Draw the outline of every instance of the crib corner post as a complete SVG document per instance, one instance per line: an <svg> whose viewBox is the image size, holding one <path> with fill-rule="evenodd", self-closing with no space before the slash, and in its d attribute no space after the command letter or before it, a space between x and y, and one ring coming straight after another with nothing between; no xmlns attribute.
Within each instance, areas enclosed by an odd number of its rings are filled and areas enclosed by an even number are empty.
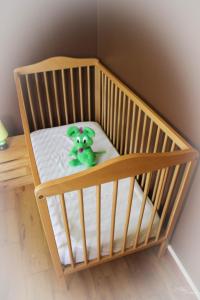
<svg viewBox="0 0 200 300"><path fill-rule="evenodd" d="M166 232L166 237L169 241L170 239L174 228L176 224L181 211L181 209L183 205L184 199L188 190L188 188L189 186L197 164L197 159L189 161L186 164L183 176L181 180L180 186L175 201L170 217L167 227Z"/></svg>
<svg viewBox="0 0 200 300"><path fill-rule="evenodd" d="M165 255L169 242L168 239L166 239L160 244L159 248L157 256L158 254L158 258L160 258L164 255Z"/></svg>
<svg viewBox="0 0 200 300"><path fill-rule="evenodd" d="M101 111L100 104L100 70L98 65L99 64L95 65L95 121L99 123L100 123L100 112L101 114L100 109Z"/></svg>
<svg viewBox="0 0 200 300"><path fill-rule="evenodd" d="M64 275L63 267L62 267L58 251L52 226L50 217L46 198L42 195L37 195L35 191L35 196L38 209L42 225L42 226L45 236L48 246L50 252L51 258L56 275L58 279L63 277Z"/></svg>
<svg viewBox="0 0 200 300"><path fill-rule="evenodd" d="M163 254L164 254L172 235L173 231L178 219L179 214L180 216L181 209L183 205L184 198L186 194L194 172L195 168L197 164L197 159L194 160L190 161L189 160L186 164L185 170L180 185L179 190L176 197L173 209L172 210L169 220L166 230L165 236L165 240L161 243L158 254L159 259Z"/></svg>

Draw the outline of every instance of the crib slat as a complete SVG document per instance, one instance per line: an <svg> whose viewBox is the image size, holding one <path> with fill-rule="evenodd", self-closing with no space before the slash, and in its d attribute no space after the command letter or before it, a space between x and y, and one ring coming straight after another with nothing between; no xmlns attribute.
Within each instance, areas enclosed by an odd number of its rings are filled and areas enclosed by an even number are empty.
<svg viewBox="0 0 200 300"><path fill-rule="evenodd" d="M109 119L109 114L108 110L109 104L109 81L110 83L109 77L107 77L106 86L106 91L105 106L105 129L107 136L108 134L108 127L109 121L108 123Z"/></svg>
<svg viewBox="0 0 200 300"><path fill-rule="evenodd" d="M122 96L122 92L123 91L119 90L119 94L118 103L119 103L117 117L117 146L116 146L118 151L119 151L119 147L120 135L120 121L121 117L120 119L121 110L121 106L122 98L121 100Z"/></svg>
<svg viewBox="0 0 200 300"><path fill-rule="evenodd" d="M56 74L54 70L53 73L53 81L54 91L55 97L56 109L57 115L58 125L60 126L61 124L60 113L58 99L58 94L56 80Z"/></svg>
<svg viewBox="0 0 200 300"><path fill-rule="evenodd" d="M91 99L90 84L90 68L88 65L87 70L87 82L88 98L88 109L89 121L91 121L91 117L92 119L91 114Z"/></svg>
<svg viewBox="0 0 200 300"><path fill-rule="evenodd" d="M102 109L103 93L103 81L102 77L103 77L102 71L101 70L98 74L96 71L95 76L95 83L96 81L95 90L95 94L98 94L95 96L97 100L98 96L99 96L99 103L97 104L98 108L96 111L96 106L95 108L95 115L97 111L98 112L99 112L98 117L95 117L96 119L99 123L100 124L102 124ZM99 85L98 84L98 78L99 80ZM99 87L99 88L98 90L98 85ZM97 88L96 86L97 84ZM96 105L96 101L95 104ZM99 94L98 92L99 91Z"/></svg>
<svg viewBox="0 0 200 300"><path fill-rule="evenodd" d="M73 118L73 122L76 122L76 114L75 103L74 88L74 83L73 74L73 70L74 69L70 68L70 75L71 89L72 105Z"/></svg>
<svg viewBox="0 0 200 300"><path fill-rule="evenodd" d="M135 117L136 109L135 104L133 101L133 106L132 119L131 128L132 126L131 131L131 135L130 144L129 153L132 153L133 149L134 132L135 126Z"/></svg>
<svg viewBox="0 0 200 300"><path fill-rule="evenodd" d="M68 115L67 100L66 87L65 78L64 69L61 70L62 82L63 96L64 104L64 108L66 123L67 125L69 122Z"/></svg>
<svg viewBox="0 0 200 300"><path fill-rule="evenodd" d="M104 114L104 75L105 74L101 73L101 124L103 128Z"/></svg>
<svg viewBox="0 0 200 300"><path fill-rule="evenodd" d="M126 133L125 140L125 147L124 154L127 154L128 148L128 135L129 131L130 117L130 105L131 103L129 97L128 100L128 104L127 119Z"/></svg>
<svg viewBox="0 0 200 300"><path fill-rule="evenodd" d="M150 119L149 133L147 142L146 153L149 153L151 141L152 136L153 126L154 123L152 119Z"/></svg>
<svg viewBox="0 0 200 300"><path fill-rule="evenodd" d="M140 235L140 230L142 222L144 212L146 203L146 201L149 191L150 184L151 178L151 173L149 173L151 172L147 173L147 176L145 184L144 192L143 194L142 205L141 205L139 217L137 227L134 241L133 248L136 248L138 243L139 233Z"/></svg>
<svg viewBox="0 0 200 300"><path fill-rule="evenodd" d="M156 152L158 148L158 145L160 133L160 127L157 127L157 129L155 141L153 153L157 153Z"/></svg>
<svg viewBox="0 0 200 300"><path fill-rule="evenodd" d="M173 152L175 148L176 145L175 142L172 142L171 149L170 147L170 152Z"/></svg>
<svg viewBox="0 0 200 300"><path fill-rule="evenodd" d="M144 116L143 126L142 130L141 143L139 151L140 153L143 152L144 140L146 128L147 116L145 113ZM140 175L137 175L137 180L139 180Z"/></svg>
<svg viewBox="0 0 200 300"><path fill-rule="evenodd" d="M106 129L106 101L107 85L107 78L105 74L104 76L104 90L103 105L103 127L105 131Z"/></svg>
<svg viewBox="0 0 200 300"><path fill-rule="evenodd" d="M104 118L103 122L104 130L106 130L106 112L107 108L106 110L107 100L107 83L108 79L106 75L105 74L104 83L104 100L103 111L104 115L103 113Z"/></svg>
<svg viewBox="0 0 200 300"><path fill-rule="evenodd" d="M147 143L146 149L146 153L148 153L150 148L150 143L152 134L153 126L153 122L151 118L150 120L149 131ZM143 189L144 185L145 179L146 178L146 174L142 174L141 186Z"/></svg>
<svg viewBox="0 0 200 300"><path fill-rule="evenodd" d="M113 142L115 146L116 144L116 133L117 123L116 125L117 121L117 97L118 89L116 85L115 86L115 91L114 106L114 122L113 126L114 124L113 129Z"/></svg>
<svg viewBox="0 0 200 300"><path fill-rule="evenodd" d="M118 185L118 181L114 181L113 186L113 194L112 205L111 220L111 224L110 241L110 256L114 255L113 254L114 235L115 228L115 224L116 208L117 201Z"/></svg>
<svg viewBox="0 0 200 300"><path fill-rule="evenodd" d="M35 78L36 88L38 100L40 112L42 123L43 128L45 128L45 124L44 115L43 108L42 104L40 91L39 86L38 75L36 72L34 75Z"/></svg>
<svg viewBox="0 0 200 300"><path fill-rule="evenodd" d="M169 205L171 198L172 193L177 179L178 174L180 167L180 165L177 165L175 168L170 186L167 194L166 199L161 216L157 232L156 236L156 240L160 239L159 238L163 223L164 222L168 207L169 207Z"/></svg>
<svg viewBox="0 0 200 300"><path fill-rule="evenodd" d="M117 117L117 147L116 145L117 149L118 150L119 150L119 146L120 134L120 118L121 106L121 102L122 92L123 91L119 90L119 94L118 103L119 103Z"/></svg>
<svg viewBox="0 0 200 300"><path fill-rule="evenodd" d="M122 109L122 124L120 138L121 138L120 149L120 154L124 153L123 152L123 149L124 135L125 119L125 110L126 100L126 96L124 92L122 100L123 103L122 106L123 104Z"/></svg>
<svg viewBox="0 0 200 300"><path fill-rule="evenodd" d="M129 191L128 200L128 204L126 214L126 219L124 229L123 239L122 248L122 253L124 253L126 248L127 233L128 231L130 216L132 204L133 196L134 189L135 177L131 177L130 180Z"/></svg>
<svg viewBox="0 0 200 300"><path fill-rule="evenodd" d="M166 150L167 140L168 138L167 134L165 134L164 139L163 145L162 148L162 152L165 152Z"/></svg>
<svg viewBox="0 0 200 300"><path fill-rule="evenodd" d="M142 153L143 152L144 142L146 127L147 120L147 116L145 113L144 118L143 127L142 131L141 144L140 149L140 153Z"/></svg>
<svg viewBox="0 0 200 300"><path fill-rule="evenodd" d="M156 192L157 192L158 184L160 176L161 170L158 170L157 175L156 173L156 178L153 191L152 198L152 202L156 201L155 200Z"/></svg>
<svg viewBox="0 0 200 300"><path fill-rule="evenodd" d="M103 75L103 93L102 97L103 95L102 108L102 125L105 131L105 109L106 93L106 77L104 73Z"/></svg>
<svg viewBox="0 0 200 300"><path fill-rule="evenodd" d="M37 130L37 126L36 121L34 109L33 107L34 107L31 93L29 81L28 75L26 74L25 76L27 89L28 93L29 103L31 111L32 121L33 119L34 130Z"/></svg>
<svg viewBox="0 0 200 300"><path fill-rule="evenodd" d="M87 252L86 238L85 227L84 210L83 195L83 191L81 190L78 191L79 207L80 220L82 233L83 250L84 260L85 264L87 264L88 263Z"/></svg>
<svg viewBox="0 0 200 300"><path fill-rule="evenodd" d="M84 121L83 110L83 102L82 87L82 77L81 68L80 66L78 70L79 72L79 87L80 103L80 107L81 117L81 121Z"/></svg>
<svg viewBox="0 0 200 300"><path fill-rule="evenodd" d="M113 99L114 101L113 96L114 85L112 80L111 82L111 100L110 115L110 138L112 142L113 138Z"/></svg>
<svg viewBox="0 0 200 300"><path fill-rule="evenodd" d="M161 190L164 176L165 172L166 169L162 169L160 178L157 192L155 201L152 213L151 214L150 222L149 222L147 231L145 241L145 245L147 244L150 236L153 223L157 209L157 205L158 203L159 197Z"/></svg>
<svg viewBox="0 0 200 300"><path fill-rule="evenodd" d="M106 132L108 136L109 134L110 126L109 128L110 122L110 91L111 85L111 81L109 78L108 83L108 90L107 105L107 118L106 122L107 120L107 126L106 124L107 129Z"/></svg>
<svg viewBox="0 0 200 300"><path fill-rule="evenodd" d="M43 74L44 75L45 89L46 96L47 100L48 111L50 123L50 126L53 127L53 121L51 108L50 99L48 86L47 79L47 75L45 71Z"/></svg>
<svg viewBox="0 0 200 300"><path fill-rule="evenodd" d="M109 93L108 97L109 95L108 100L109 104L108 109L108 135L110 139L111 137L110 133L111 127L111 103L112 99L111 101L112 86L112 82L110 79L109 89Z"/></svg>
<svg viewBox="0 0 200 300"><path fill-rule="evenodd" d="M60 200L62 214L64 226L67 240L68 247L70 260L72 267L74 267L74 261L72 247L70 233L68 221L67 210L64 197L64 194L60 194L59 196Z"/></svg>
<svg viewBox="0 0 200 300"><path fill-rule="evenodd" d="M102 73L96 65L94 68L94 111L95 121L101 124L101 118L100 120L101 112L101 79Z"/></svg>
<svg viewBox="0 0 200 300"><path fill-rule="evenodd" d="M136 133L134 147L134 153L135 153L137 152L138 144L139 131L140 123L141 114L141 110L138 106L138 115L137 120Z"/></svg>
<svg viewBox="0 0 200 300"><path fill-rule="evenodd" d="M98 262L101 258L101 186L99 185L97 186L96 187L96 208L97 216L96 214L97 222L97 256Z"/></svg>
<svg viewBox="0 0 200 300"><path fill-rule="evenodd" d="M157 206L157 211L160 207L161 203L164 190L166 181L167 179L169 168L166 168L164 174L164 176L160 192L158 197Z"/></svg>

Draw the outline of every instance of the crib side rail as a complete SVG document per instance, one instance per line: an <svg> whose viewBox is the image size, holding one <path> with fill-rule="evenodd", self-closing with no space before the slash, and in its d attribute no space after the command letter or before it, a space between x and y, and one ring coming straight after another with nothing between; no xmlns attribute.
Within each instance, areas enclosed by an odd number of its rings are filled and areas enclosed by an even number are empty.
<svg viewBox="0 0 200 300"><path fill-rule="evenodd" d="M70 263L67 267L63 266L63 272L68 273L77 271L103 263L128 254L133 253L164 242L169 238L174 226L183 201L183 197L190 179L198 154L196 151L185 150L169 153L143 154L132 154L117 158L78 174L41 184L35 188L35 193L38 205L46 209L40 213L44 229L48 237L50 251L54 262L58 270L59 261L58 250L56 246L54 233L51 227L47 203L48 201L48 196L57 196L58 205L60 204L68 249L67 250ZM70 231L70 218L68 218L68 192L76 192L78 203L77 209L79 214L80 230L80 235L82 240L83 258L83 262L77 263ZM86 220L88 216L85 211L84 190L87 187L94 187L96 191L94 198L96 205L95 219L96 233L95 237L96 241L96 258L90 259L90 251L88 247L87 240ZM112 181L111 209L110 226L108 226L109 238L109 255L102 254L102 222L101 211L103 191L101 184ZM120 240L121 250L116 252L115 247L115 235L117 216L117 209L119 187L118 185L121 178L130 178L126 202L126 212L123 227L123 238ZM131 211L134 201L134 190L137 174L146 174L141 205L134 233L129 232L131 219L134 219L134 211L131 217ZM143 240L141 240L141 230L147 202L147 197L151 198L152 193L150 191L153 180L153 176L158 174L160 170L160 175L154 201L152 201L152 209L148 220L148 224L144 234ZM158 213L160 217L156 227L154 222Z"/></svg>
<svg viewBox="0 0 200 300"><path fill-rule="evenodd" d="M198 155L198 152L194 150L181 150L183 151L178 151L163 153L145 153L131 154L118 157L105 162L99 165L82 172L69 176L54 180L38 185L35 189L35 194L38 199L49 196L80 189L95 185L103 184L103 183L121 179L126 177L135 176L168 167L173 166L197 159Z"/></svg>
<svg viewBox="0 0 200 300"><path fill-rule="evenodd" d="M104 130L112 141L120 154L134 153L139 152L159 152L162 144L165 149L169 141L176 146L173 148L186 149L191 148L191 145L186 141L161 117L149 106L114 75L102 64L98 62L98 67L97 71L99 75L98 78L100 94L99 100L101 109L99 115L100 123Z"/></svg>

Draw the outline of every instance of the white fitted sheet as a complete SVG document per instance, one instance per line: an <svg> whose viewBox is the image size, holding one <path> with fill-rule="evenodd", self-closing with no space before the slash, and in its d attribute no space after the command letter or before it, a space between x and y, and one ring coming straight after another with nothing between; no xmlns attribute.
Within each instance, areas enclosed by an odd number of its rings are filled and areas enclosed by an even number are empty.
<svg viewBox="0 0 200 300"><path fill-rule="evenodd" d="M92 148L95 152L105 150L106 152L98 156L98 163L119 156L119 155L98 123L94 122L80 122L75 124L39 130L31 133L31 139L41 182L43 182L77 173L87 168L83 166L71 167L67 166L70 159L68 154L73 144L71 140L66 137L66 131L69 126L76 125L79 127L83 127L87 126L95 130L96 134ZM70 229L73 253L76 262L83 262L83 252L81 230L77 192L70 192L65 194L65 199ZM85 224L88 255L89 259L95 259L97 254L96 249L96 191L94 186L83 190L84 202ZM59 254L62 264L66 265L70 263L66 237L63 224L59 200L57 196L48 197L48 206ZM110 229L111 217L112 197L113 183L107 183L102 185L101 196L101 231L102 255L109 254ZM119 180L116 214L115 230L114 253L121 249L127 205L130 178ZM132 245L139 216L142 200L143 192L136 180L135 182L133 200L127 237L127 247ZM153 207L151 201L147 199L140 231L139 240L140 242L144 241L147 228ZM155 236L156 230L159 220L158 214L156 214L154 220L151 233L151 237Z"/></svg>

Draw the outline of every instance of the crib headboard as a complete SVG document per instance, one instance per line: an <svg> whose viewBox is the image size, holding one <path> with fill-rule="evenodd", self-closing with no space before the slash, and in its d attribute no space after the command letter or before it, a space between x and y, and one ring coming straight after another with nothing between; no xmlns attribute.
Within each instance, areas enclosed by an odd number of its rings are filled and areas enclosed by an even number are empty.
<svg viewBox="0 0 200 300"><path fill-rule="evenodd" d="M54 57L35 64L15 69L15 77L21 109L23 110L22 116L24 116L23 124L25 121L31 131L45 128L58 126L80 121L95 120L95 91L94 87L95 73L95 67L98 61L97 59L80 59L65 57Z"/></svg>
<svg viewBox="0 0 200 300"><path fill-rule="evenodd" d="M125 154L137 152L162 152L171 147L171 150L190 148L190 145L144 102L139 98L95 58L91 59L60 57L53 57L37 63L15 69L14 73L23 125L25 131L30 132L39 129L53 127L81 121L96 121L100 123L115 146L121 154Z"/></svg>

